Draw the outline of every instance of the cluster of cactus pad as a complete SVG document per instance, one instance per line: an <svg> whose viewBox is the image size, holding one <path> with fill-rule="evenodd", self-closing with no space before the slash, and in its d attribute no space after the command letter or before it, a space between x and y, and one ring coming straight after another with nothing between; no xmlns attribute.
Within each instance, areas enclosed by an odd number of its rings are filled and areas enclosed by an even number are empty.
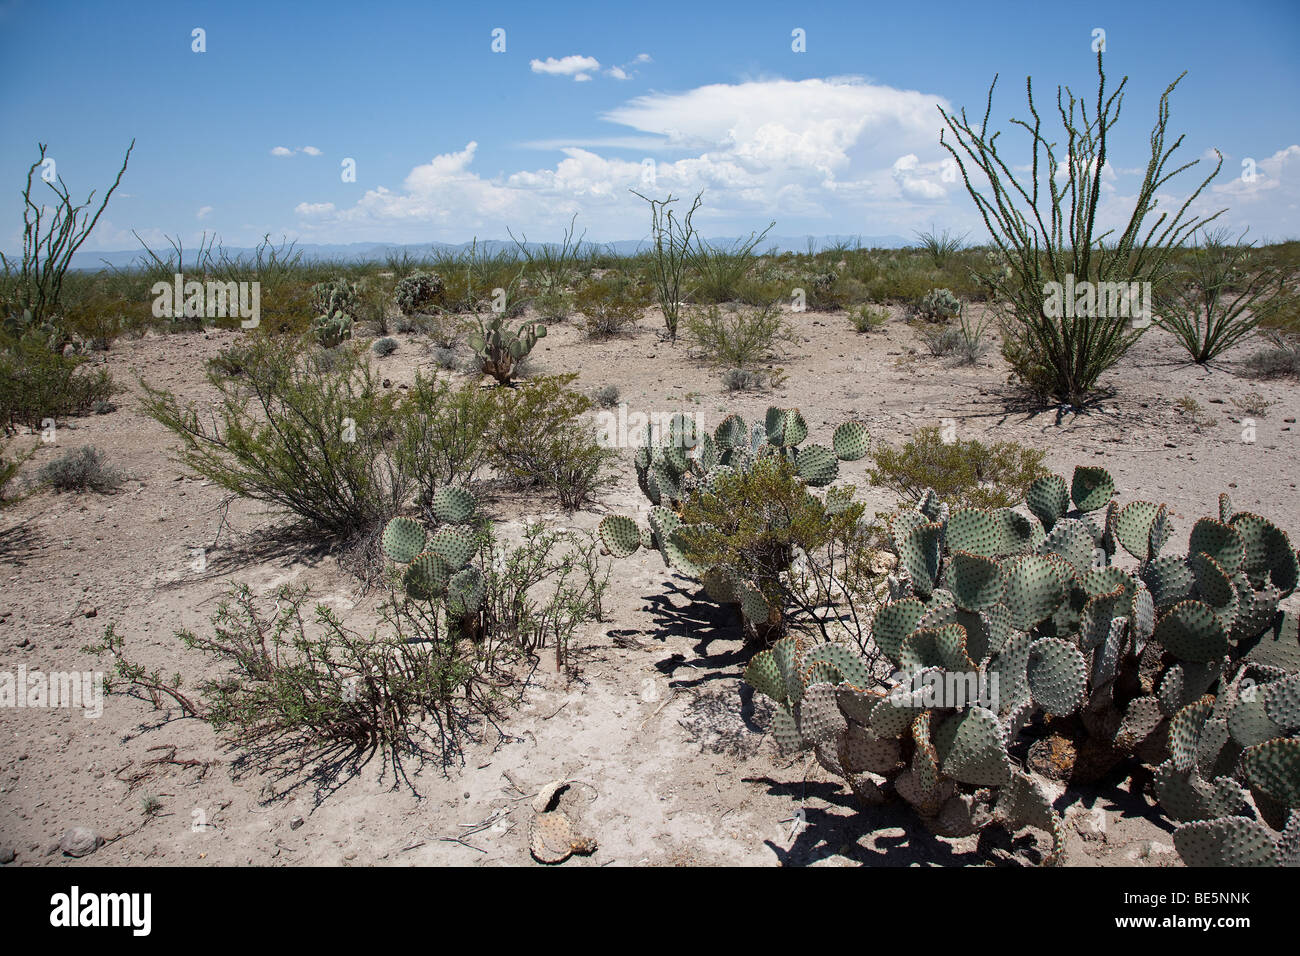
<svg viewBox="0 0 1300 956"><path fill-rule="evenodd" d="M916 308L917 316L929 321L947 321L959 315L961 311L961 300L949 290L945 289L933 289L922 297Z"/></svg>
<svg viewBox="0 0 1300 956"><path fill-rule="evenodd" d="M1154 766L1156 795L1167 814L1183 822L1174 843L1186 862L1231 864L1296 862L1300 834L1300 653L1294 616L1278 608L1300 579L1300 564L1285 533L1260 516L1234 511L1227 495L1220 497L1218 517L1201 518L1191 529L1187 554L1164 554L1173 527L1168 507L1140 501L1118 506L1111 476L1102 468L1079 467L1070 486L1055 475L1029 487L1026 515L1012 509L950 509L930 494L894 518L890 530L899 565L889 582L890 598L873 620L872 641L897 668L895 683L874 678L863 658L843 644L803 645L791 637L752 659L745 679L778 703L775 734L784 747L812 749L865 800L883 796L874 774L948 836L969 833L994 820L1049 830L1058 857L1062 828L1039 779L1018 769L1010 756L1035 714L1052 735L1069 739L1078 760L1059 775L1095 779L1130 754ZM977 692L935 699L932 690L964 686ZM1138 562L1129 572L1112 563L1120 548Z"/></svg>
<svg viewBox="0 0 1300 956"><path fill-rule="evenodd" d="M455 635L475 639L481 634L481 612L486 594L486 582L482 571L471 563L479 550L479 540L475 526L479 508L472 493L460 486L445 486L433 494L429 510L437 523L431 532L419 521L406 517L393 518L385 527L381 541L384 554L401 569L402 586L408 599L442 604Z"/></svg>
<svg viewBox="0 0 1300 956"><path fill-rule="evenodd" d="M480 361L483 373L491 376L502 384L508 383L514 376L517 364L532 351L538 340L547 334L546 326L534 320L527 321L512 329L506 322L506 316L498 314L486 322L480 321L478 329L470 334L468 343Z"/></svg>
<svg viewBox="0 0 1300 956"><path fill-rule="evenodd" d="M441 277L435 273L416 272L398 281L394 293L395 302L402 313L408 316L426 312L433 306L444 291L444 283Z"/></svg>
<svg viewBox="0 0 1300 956"><path fill-rule="evenodd" d="M728 566L699 567L691 558L688 545L689 530L678 513L683 498L698 489L711 489L721 475L750 469L757 460L774 455L789 461L806 486L827 487L839 476L839 461L855 461L867 455L870 440L865 425L854 421L843 423L834 432L831 447L805 443L809 429L799 410L770 407L763 422L750 426L738 415L728 415L712 433L698 428L694 416L673 415L666 434L655 436L649 427L634 459L640 487L651 502L647 528L640 528L632 517L610 514L599 525L599 534L607 550L615 557L628 557L643 546L660 552L666 565L700 580L711 599L739 608L746 633L764 635L783 631L783 608L773 607L757 581L747 580L741 569ZM827 494L826 506L829 513L849 502L842 497Z"/></svg>
<svg viewBox="0 0 1300 956"><path fill-rule="evenodd" d="M338 277L332 280L314 285L311 290L313 308L323 316L330 317L338 313L349 318L355 318L359 313L360 301L357 284L342 277Z"/></svg>
<svg viewBox="0 0 1300 956"><path fill-rule="evenodd" d="M321 346L326 349L335 348L352 335L353 319L343 312L335 312L320 316L315 319L311 328L311 332Z"/></svg>

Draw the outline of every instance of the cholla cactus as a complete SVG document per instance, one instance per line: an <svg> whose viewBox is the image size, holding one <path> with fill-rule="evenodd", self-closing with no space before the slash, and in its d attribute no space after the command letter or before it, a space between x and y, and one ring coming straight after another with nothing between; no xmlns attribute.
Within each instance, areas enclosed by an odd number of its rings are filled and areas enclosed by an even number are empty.
<svg viewBox="0 0 1300 956"><path fill-rule="evenodd" d="M486 322L480 320L478 330L470 334L468 344L478 357L482 372L491 376L503 385L510 382L517 370L518 363L531 352L538 340L547 334L546 326L536 321L524 322L512 330L506 323L504 316L498 315Z"/></svg>
<svg viewBox="0 0 1300 956"><path fill-rule="evenodd" d="M353 323L352 318L341 312L335 312L330 314L319 316L313 323L312 332L321 346L326 349L332 349L339 345L346 339L351 338Z"/></svg>
<svg viewBox="0 0 1300 956"><path fill-rule="evenodd" d="M408 316L426 312L435 304L444 291L444 283L441 277L435 273L416 272L402 279L396 284L394 296L396 304L402 313Z"/></svg>
<svg viewBox="0 0 1300 956"><path fill-rule="evenodd" d="M338 312L352 320L359 314L360 304L358 285L341 277L314 285L311 290L313 309L325 316L331 316Z"/></svg>
<svg viewBox="0 0 1300 956"><path fill-rule="evenodd" d="M916 314L923 319L934 322L947 321L957 317L961 311L961 301L949 289L933 289L922 298L916 309Z"/></svg>
<svg viewBox="0 0 1300 956"><path fill-rule="evenodd" d="M408 599L435 603L443 608L457 635L477 639L482 635L481 612L486 594L486 583L482 572L472 564L481 544L474 526L477 515L477 502L471 492L458 486L440 488L433 496L429 509L437 525L431 534L419 521L405 517L394 518L386 525L381 541L384 554L402 569L402 585Z"/></svg>

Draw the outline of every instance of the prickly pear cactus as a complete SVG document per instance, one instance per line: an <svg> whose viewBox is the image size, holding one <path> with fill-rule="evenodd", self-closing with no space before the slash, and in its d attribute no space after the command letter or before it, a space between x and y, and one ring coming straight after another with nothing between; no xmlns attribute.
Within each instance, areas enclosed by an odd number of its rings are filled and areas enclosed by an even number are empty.
<svg viewBox="0 0 1300 956"><path fill-rule="evenodd" d="M357 284L341 277L314 285L311 290L313 308L327 318L338 312L352 320L359 314L360 300Z"/></svg>
<svg viewBox="0 0 1300 956"><path fill-rule="evenodd" d="M385 527L381 540L382 552L399 568L402 587L408 599L433 603L444 610L454 634L477 639L481 633L481 613L486 594L486 582L482 571L472 563L481 548L477 528L477 503L471 492L458 486L446 486L433 495L430 511L436 523L431 533L420 521L406 517L395 517Z"/></svg>
<svg viewBox="0 0 1300 956"><path fill-rule="evenodd" d="M312 325L312 333L322 348L329 349L335 348L347 339L351 338L353 322L349 316L341 312L335 312L331 314L319 316Z"/></svg>
<svg viewBox="0 0 1300 956"><path fill-rule="evenodd" d="M505 384L512 380L519 364L534 348L538 339L546 336L547 330L545 325L534 320L527 321L512 329L506 322L505 316L498 315L487 321L479 320L479 329L469 335L468 343L478 358L484 374L490 375L500 383Z"/></svg>
<svg viewBox="0 0 1300 956"><path fill-rule="evenodd" d="M444 283L441 277L435 273L416 272L398 281L394 291L395 302L403 314L409 316L426 312L435 306L444 289Z"/></svg>
<svg viewBox="0 0 1300 956"><path fill-rule="evenodd" d="M698 567L690 557L689 526L683 526L681 507L690 496L711 494L722 476L749 471L757 460L779 456L790 463L800 481L808 488L828 488L839 476L839 462L857 460L868 454L869 436L861 422L845 422L835 430L831 447L807 443L808 425L799 410L770 407L761 423L750 425L738 415L728 415L711 433L698 427L693 416L681 414L672 417L665 434L656 435L649 426L633 458L639 485L651 504L647 529L639 528L632 518L612 514L601 521L599 535L606 549L615 557L627 557L643 546L659 550L666 565L700 580L710 598L738 609L746 635L769 640L785 632L784 608L776 606L773 591L746 569L727 566ZM828 514L848 507L851 499L829 489L824 503ZM789 554L783 563L788 567L795 556Z"/></svg>

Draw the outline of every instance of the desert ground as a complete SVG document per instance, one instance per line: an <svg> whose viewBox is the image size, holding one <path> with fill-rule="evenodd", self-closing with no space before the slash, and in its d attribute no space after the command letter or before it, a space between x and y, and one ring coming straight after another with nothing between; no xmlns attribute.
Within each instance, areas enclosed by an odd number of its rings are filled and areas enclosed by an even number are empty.
<svg viewBox="0 0 1300 956"><path fill-rule="evenodd" d="M695 595L696 586L644 550L615 565L602 622L590 626L575 651L576 674L558 672L546 653L531 674L521 709L475 728L477 737L451 766L406 764L405 781L378 754L358 766L264 767L242 760L203 723L128 696L110 695L98 720L70 710L0 708L0 849L18 865L529 865L528 824L533 796L552 781L570 781L575 813L598 849L562 865L1034 865L1051 844L1038 830L956 839L935 838L904 806L858 810L850 792L806 755L783 757L766 729L772 713L740 680L745 648L737 626ZM1068 478L1076 464L1103 464L1115 478L1118 499L1166 502L1175 513L1175 541L1228 490L1238 509L1265 513L1296 540L1300 533L1295 441L1300 399L1293 384L1239 377L1232 361L1256 346L1243 344L1217 369L1191 366L1168 334L1153 328L1102 382L1113 393L1088 414L1028 408L1018 399L995 347L974 367L957 367L929 355L899 308L883 331L856 335L843 312L790 314L798 338L780 363L788 377L776 390L724 393L717 370L658 338L659 313L648 310L633 334L595 343L570 324L553 325L532 355L533 373L577 372L581 392L615 383L630 411L697 411L710 428L732 411L754 420L770 405L801 407L815 442L851 416L867 423L874 438L892 443L951 418L961 438L1010 439L1047 451L1048 467ZM207 664L174 638L177 628L202 629L228 586L245 581L260 595L287 581L305 585L352 624L372 625L379 596L327 555L274 534L287 517L250 500L233 500L174 461L173 436L139 411L137 376L202 405L215 393L203 376L204 362L244 333L214 331L122 339L99 358L125 387L113 413L70 420L23 467L26 476L67 449L93 443L129 478L116 495L36 493L0 513L0 657L6 670L96 670L107 661L82 652L112 622L135 658L194 684ZM1150 795L1103 786L1058 792L1067 827L1066 866L1180 866ZM622 452L619 481L589 510L567 515L548 499L503 494L484 505L505 533L531 518L555 527L594 528L605 513L645 514L629 451ZM371 361L395 390L432 365L429 343L420 335L400 335L397 352ZM58 852L61 835L77 825L95 829L105 843L81 859ZM865 485L861 460L840 470L876 511L892 507L892 496ZM1250 392L1272 401L1248 442L1237 404ZM1186 395L1204 410L1196 421L1176 404ZM206 549L206 570L193 570L193 549Z"/></svg>

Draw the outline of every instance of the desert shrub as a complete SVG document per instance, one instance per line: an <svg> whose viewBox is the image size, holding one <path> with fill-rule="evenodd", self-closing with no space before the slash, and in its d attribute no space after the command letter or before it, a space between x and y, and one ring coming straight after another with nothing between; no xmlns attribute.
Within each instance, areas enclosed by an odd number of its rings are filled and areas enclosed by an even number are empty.
<svg viewBox="0 0 1300 956"><path fill-rule="evenodd" d="M397 307L406 316L429 313L440 303L444 290L444 281L437 273L415 272L397 282L394 292L394 297Z"/></svg>
<svg viewBox="0 0 1300 956"><path fill-rule="evenodd" d="M909 502L916 502L928 488L955 507L1010 507L1023 500L1030 484L1048 473L1042 463L1046 454L1011 441L987 445L977 440L944 441L939 427L920 428L911 439L898 448L881 444L873 450L873 467L868 474L872 483L896 492Z"/></svg>
<svg viewBox="0 0 1300 956"><path fill-rule="evenodd" d="M773 357L781 345L794 341L795 336L781 311L775 306L757 308L712 306L691 310L686 316L686 331L693 349L710 363L730 368L750 368Z"/></svg>
<svg viewBox="0 0 1300 956"><path fill-rule="evenodd" d="M1245 374L1256 378L1300 378L1300 342L1290 337L1278 336L1268 347L1257 350L1245 358L1243 365Z"/></svg>
<svg viewBox="0 0 1300 956"><path fill-rule="evenodd" d="M14 457L9 457L9 449L0 445L0 508L16 499L10 493L10 487L22 464L34 454L34 448L23 454L21 453Z"/></svg>
<svg viewBox="0 0 1300 956"><path fill-rule="evenodd" d="M388 307L393 298L395 283L383 276L368 276L358 284L355 318L359 321L370 323L380 335L387 335L389 331Z"/></svg>
<svg viewBox="0 0 1300 956"><path fill-rule="evenodd" d="M937 357L945 357L951 355L960 345L962 340L960 329L948 323L938 324L928 323L917 329L917 333L931 355Z"/></svg>
<svg viewBox="0 0 1300 956"><path fill-rule="evenodd" d="M141 383L145 393L144 410L181 440L180 461L233 494L283 506L327 538L347 538L366 533L397 512L408 495L410 484L393 465L388 453L395 427L396 395L386 394L363 358L347 347L329 352L306 350L292 341L256 339L243 357L244 373L234 378L215 373L208 375L219 396L214 409L201 414L194 402L184 404L172 393Z"/></svg>
<svg viewBox="0 0 1300 956"><path fill-rule="evenodd" d="M1098 86L1095 106L1058 87L1059 117L1065 132L1066 155L1058 156L1056 135L1042 130L1029 82L1026 93L1034 122L1013 121L1030 134L1032 145L1031 177L1046 171L1042 180L1020 181L997 148L998 131L988 124L994 88L990 87L984 120L942 111L946 126L940 140L957 164L963 181L1012 274L987 273L989 287L1003 308L1003 352L1020 382L1040 399L1082 405L1095 393L1100 376L1116 365L1146 329L1108 296L1107 306L1078 310L1058 310L1059 292L1069 280L1105 288L1141 289L1145 281L1159 287L1181 242L1217 216L1183 218L1222 165L1222 156L1214 170L1173 213L1160 213L1154 226L1142 227L1168 181L1197 162L1166 168L1182 139L1165 148L1170 96L1178 79L1163 92L1150 139L1150 157L1130 215L1117 217L1123 230L1095 234L1103 162L1111 129L1118 121L1126 78L1112 94L1106 91L1102 52L1097 53ZM976 177L988 183L989 195L982 193L972 182ZM950 132L956 138L955 146L943 137Z"/></svg>
<svg viewBox="0 0 1300 956"><path fill-rule="evenodd" d="M929 322L945 322L956 318L962 310L961 301L948 289L932 289L917 303L914 310L917 317Z"/></svg>
<svg viewBox="0 0 1300 956"><path fill-rule="evenodd" d="M652 285L664 318L666 336L671 342L676 342L681 307L685 292L684 283L691 254L692 242L696 235L692 218L702 203L702 193L696 195L689 210L679 220L671 207L677 200L670 193L665 200L657 200L635 193L650 205L652 246L649 258Z"/></svg>
<svg viewBox="0 0 1300 956"><path fill-rule="evenodd" d="M1200 240L1187 253L1156 308L1156 323L1173 335L1195 363L1202 364L1212 361L1253 332L1269 310L1271 301L1285 292L1285 274L1254 262L1252 246L1233 241L1226 230L1204 231Z"/></svg>
<svg viewBox="0 0 1300 956"><path fill-rule="evenodd" d="M432 351L433 361L438 368L446 370L455 370L458 366L461 360L460 356L453 348L435 347Z"/></svg>
<svg viewBox="0 0 1300 956"><path fill-rule="evenodd" d="M762 277L750 274L737 284L735 299L747 305L765 307L784 302L790 302L792 290L795 283L768 275Z"/></svg>
<svg viewBox="0 0 1300 956"><path fill-rule="evenodd" d="M957 329L959 337L955 352L959 364L974 365L988 349L989 320L985 314L976 319L972 316L970 310L962 308Z"/></svg>
<svg viewBox="0 0 1300 956"><path fill-rule="evenodd" d="M342 312L335 312L328 315L318 316L311 326L311 333L316 342L324 349L328 350L336 348L344 342L352 337L353 327L353 319Z"/></svg>
<svg viewBox="0 0 1300 956"><path fill-rule="evenodd" d="M804 289L805 307L811 311L833 311L843 308L846 303L846 296L838 272L832 270L808 273L795 278L796 287Z"/></svg>
<svg viewBox="0 0 1300 956"><path fill-rule="evenodd" d="M882 330L888 322L889 314L886 309L870 304L865 304L850 313L850 322L855 331L860 334Z"/></svg>
<svg viewBox="0 0 1300 956"><path fill-rule="evenodd" d="M696 243L688 258L695 282L691 295L693 300L700 303L719 303L733 301L738 297L742 284L756 261L755 250L776 223L772 222L762 233L751 233L746 239L739 241L728 247L718 247L697 238Z"/></svg>
<svg viewBox="0 0 1300 956"><path fill-rule="evenodd" d="M722 379L724 390L728 392L755 390L766 388L778 388L787 378L782 368L754 369L733 368L723 372Z"/></svg>
<svg viewBox="0 0 1300 956"><path fill-rule="evenodd" d="M425 376L417 371L416 378L397 412L398 422L397 461L403 473L415 483L422 503L427 504L438 489L445 485L472 482L489 461L493 446L488 436L494 428L499 411L496 393L481 389L473 381L454 387L446 380Z"/></svg>
<svg viewBox="0 0 1300 956"><path fill-rule="evenodd" d="M533 304L540 318L550 322L560 322L567 318L574 307L574 300L572 295L560 289L547 289L533 298Z"/></svg>
<svg viewBox="0 0 1300 956"><path fill-rule="evenodd" d="M371 347L375 354L382 357L392 354L398 348L398 344L396 340L390 337L384 337L375 340Z"/></svg>
<svg viewBox="0 0 1300 956"><path fill-rule="evenodd" d="M618 386L610 384L598 388L593 394L593 400L598 407L605 408L609 408L618 404L620 393Z"/></svg>
<svg viewBox="0 0 1300 956"><path fill-rule="evenodd" d="M144 698L160 709L172 701L184 714L202 719L230 743L266 757L282 754L303 762L326 755L347 756L380 750L400 769L402 756L446 758L456 751L468 714L497 713L500 695L488 679L494 664L475 649L451 638L438 618L425 615L394 597L381 606L382 627L366 635L344 625L333 609L321 603L307 610L308 589L281 585L262 608L246 584L229 591L210 621L211 634L182 630L175 635L185 647L215 659L225 673L200 681L192 693L182 690L179 675L170 679L128 658L124 640L110 624L101 643L85 650L110 655L116 670L106 690Z"/></svg>
<svg viewBox="0 0 1300 956"><path fill-rule="evenodd" d="M70 451L42 466L38 473L38 481L60 492L76 492L93 491L100 494L116 491L122 484L124 477L120 471L106 463L103 453L92 445L86 445Z"/></svg>
<svg viewBox="0 0 1300 956"><path fill-rule="evenodd" d="M608 275L600 280L591 279L583 280L578 286L574 295L574 307L582 314L585 332L592 338L607 338L621 333L635 325L650 301L649 291L635 278L624 274Z"/></svg>
<svg viewBox="0 0 1300 956"><path fill-rule="evenodd" d="M526 359L538 341L547 335L547 327L536 320L525 321L512 328L508 323L506 314L497 314L487 320L475 316L479 327L468 336L468 344L474 355L470 367L480 375L489 375L502 385L506 385L524 372Z"/></svg>
<svg viewBox="0 0 1300 956"><path fill-rule="evenodd" d="M51 350L45 337L32 331L6 346L0 345L0 427L9 428L17 424L38 429L47 418L52 420L86 414L91 411L97 402L107 400L118 390L106 368L91 368L83 357L63 355Z"/></svg>
<svg viewBox="0 0 1300 956"><path fill-rule="evenodd" d="M934 231L917 232L918 243L930 258L936 269L942 269L948 261L957 255L962 249L968 234L957 234L946 229L937 235Z"/></svg>
<svg viewBox="0 0 1300 956"><path fill-rule="evenodd" d="M558 496L561 506L572 511L588 502L611 481L610 468L618 453L599 444L591 420L579 417L592 408L592 400L567 388L577 376L570 374L535 379L499 393L500 413L496 425L490 433L494 444L493 462L502 474L523 487L540 487Z"/></svg>

